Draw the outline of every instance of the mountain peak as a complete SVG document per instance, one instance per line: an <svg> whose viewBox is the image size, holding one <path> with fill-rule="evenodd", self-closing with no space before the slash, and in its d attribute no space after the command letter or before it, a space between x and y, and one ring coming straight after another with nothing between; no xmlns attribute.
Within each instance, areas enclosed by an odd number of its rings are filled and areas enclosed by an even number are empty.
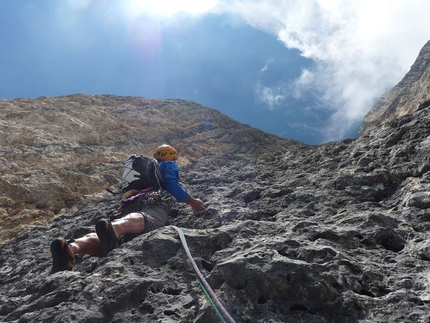
<svg viewBox="0 0 430 323"><path fill-rule="evenodd" d="M416 60L408 72L398 84L379 99L371 110L367 113L359 130L359 135L364 135L383 124L426 107L430 106L430 42L429 40L421 50Z"/></svg>

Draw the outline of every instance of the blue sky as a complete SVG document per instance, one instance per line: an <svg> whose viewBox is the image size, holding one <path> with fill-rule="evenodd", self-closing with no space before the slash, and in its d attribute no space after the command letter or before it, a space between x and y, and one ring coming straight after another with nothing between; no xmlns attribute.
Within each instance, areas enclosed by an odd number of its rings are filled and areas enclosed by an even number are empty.
<svg viewBox="0 0 430 323"><path fill-rule="evenodd" d="M0 99L49 97L76 93L128 95L159 99L179 98L196 102L219 111L241 122L270 133L312 144L316 144L355 136L363 117L381 95L398 83L411 66L423 45L430 39L430 29L426 26L430 3L423 0L374 1L322 0L208 0L204 1L86 0L44 0L32 1L0 1Z"/></svg>

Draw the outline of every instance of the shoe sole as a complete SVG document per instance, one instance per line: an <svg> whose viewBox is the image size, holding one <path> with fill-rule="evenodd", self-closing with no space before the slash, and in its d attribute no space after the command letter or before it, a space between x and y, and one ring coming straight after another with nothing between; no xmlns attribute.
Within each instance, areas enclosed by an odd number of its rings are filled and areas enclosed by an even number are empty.
<svg viewBox="0 0 430 323"><path fill-rule="evenodd" d="M74 255L70 249L66 240L64 239L58 239L51 242L50 250L53 259L53 263L51 273L54 273L60 271L68 270L72 270L73 267L76 261Z"/></svg>
<svg viewBox="0 0 430 323"><path fill-rule="evenodd" d="M115 234L112 227L111 222L107 220L101 220L96 223L96 232L101 244L101 250L99 256L104 257L112 250L118 247L118 239Z"/></svg>

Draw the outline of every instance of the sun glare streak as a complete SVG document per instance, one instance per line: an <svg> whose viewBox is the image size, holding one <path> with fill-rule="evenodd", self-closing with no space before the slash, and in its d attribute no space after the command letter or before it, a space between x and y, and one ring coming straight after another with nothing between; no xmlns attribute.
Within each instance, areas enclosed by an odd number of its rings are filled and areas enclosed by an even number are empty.
<svg viewBox="0 0 430 323"><path fill-rule="evenodd" d="M129 16L136 17L147 14L163 16L170 17L180 12L188 13L195 15L202 14L214 8L218 4L218 0L184 0L180 1L176 0L160 0L156 1L152 0L129 0L124 3L125 8Z"/></svg>

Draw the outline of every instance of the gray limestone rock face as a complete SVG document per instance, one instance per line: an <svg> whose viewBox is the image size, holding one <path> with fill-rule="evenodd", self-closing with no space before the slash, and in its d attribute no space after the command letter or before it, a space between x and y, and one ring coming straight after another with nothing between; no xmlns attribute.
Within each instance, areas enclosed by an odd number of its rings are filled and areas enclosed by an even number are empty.
<svg viewBox="0 0 430 323"><path fill-rule="evenodd" d="M129 97L74 95L58 98L21 99L0 102L1 127L0 230L0 322L176 322L214 323L221 321L203 291L174 227L181 227L196 265L235 322L261 323L390 322L428 322L430 310L430 288L428 282L430 271L430 110L423 108L381 123L377 128L367 131L357 138L313 146L270 135L241 124L213 110L188 101L172 100L160 101ZM57 237L76 238L93 231L96 222L113 214L118 208L121 195L119 186L122 163L132 153L151 154L158 144L169 143L178 148L182 185L206 203L206 211L195 215L187 205L175 204L168 226L132 239L102 258L80 255L72 271L50 273L52 260L49 249L50 242Z"/></svg>
<svg viewBox="0 0 430 323"><path fill-rule="evenodd" d="M382 126L366 136L318 146L308 146L278 138L274 141L275 149L255 132L249 144L252 149L242 151L244 145L226 144L219 138L220 145L231 150L226 152L214 144L192 156L182 150L182 157L188 162L181 165L181 181L186 188L205 201L207 208L206 213L194 215L189 207L178 204L168 223L183 229L191 253L198 267L230 315L238 322L425 322L430 312L430 290L427 284L430 255L427 239L430 228L428 193L430 189L429 160L430 115L428 110L422 110ZM115 212L121 195L118 180L105 189L86 196L55 216L31 224L4 243L0 250L1 276L0 320L4 322L220 322L219 318L205 297L176 231L170 226L139 236L115 249L104 258L80 256L72 271L50 274L51 260L49 244L55 237L76 238L94 230L96 221ZM112 163L104 156L105 163L79 167L94 178L99 170L104 178L119 178L120 160ZM84 153L94 151L98 154L100 148L81 146L80 160L95 160Z"/></svg>

